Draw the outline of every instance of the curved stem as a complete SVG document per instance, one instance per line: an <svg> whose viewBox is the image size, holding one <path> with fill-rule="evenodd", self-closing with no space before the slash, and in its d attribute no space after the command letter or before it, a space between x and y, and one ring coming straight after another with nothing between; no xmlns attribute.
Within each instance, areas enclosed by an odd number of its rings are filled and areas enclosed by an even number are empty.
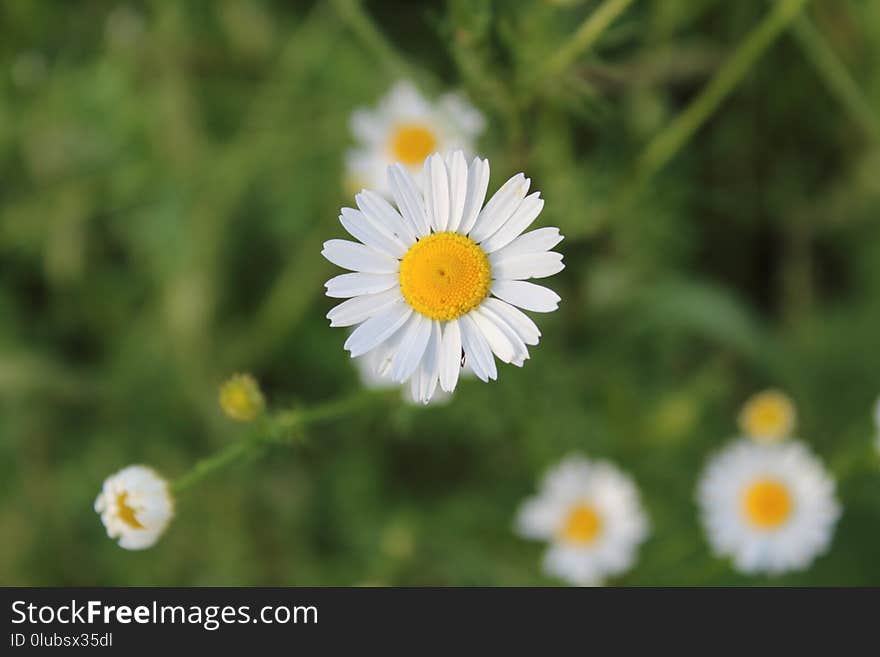
<svg viewBox="0 0 880 657"><path fill-rule="evenodd" d="M299 432L308 425L344 416L362 407L370 404L380 395L384 395L385 391L363 391L354 395L309 408L287 410L264 416L258 423L254 431L237 443L231 444L212 455L198 461L191 470L171 484L171 489L174 494L179 494L207 477L270 444L284 444L289 443L298 436Z"/></svg>
<svg viewBox="0 0 880 657"><path fill-rule="evenodd" d="M633 0L605 0L581 25L574 34L548 61L545 68L545 77L555 77L561 74L573 63L576 58L591 48L610 25L631 4Z"/></svg>
<svg viewBox="0 0 880 657"><path fill-rule="evenodd" d="M646 147L637 162L637 175L641 182L651 177L672 159L714 112L745 76L760 56L798 16L808 0L780 0L760 23L755 27L694 100L658 135Z"/></svg>

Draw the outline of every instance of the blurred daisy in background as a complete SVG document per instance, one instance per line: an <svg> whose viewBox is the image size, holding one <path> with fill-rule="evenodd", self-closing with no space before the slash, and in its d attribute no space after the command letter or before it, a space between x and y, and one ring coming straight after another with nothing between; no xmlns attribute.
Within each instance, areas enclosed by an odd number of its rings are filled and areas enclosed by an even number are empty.
<svg viewBox="0 0 880 657"><path fill-rule="evenodd" d="M444 158L437 153L424 160L425 190L423 194L407 168L399 164L389 167L388 174L397 210L375 192L365 191L356 196L357 210L343 207L340 222L358 242L336 239L325 242L322 256L353 273L339 275L325 283L328 297L347 299L326 314L332 326L356 326L344 345L354 359L386 345L381 361L386 363L392 382L410 382L412 398L428 404L438 388L450 393L455 389L463 362L469 364L478 378L485 382L498 378L495 358L521 367L529 357L527 345L537 345L541 334L534 322L518 308L535 312L556 311L560 297L551 290L523 279L549 277L563 270L562 255L550 250L563 239L557 228L542 228L523 234L539 215L544 203L537 192L527 196L530 181L521 173L510 178L483 207L489 179L489 162L476 157L469 167L461 150Z"/></svg>
<svg viewBox="0 0 880 657"><path fill-rule="evenodd" d="M118 540L118 544L125 549L136 550L148 548L155 544L165 531L173 516L174 502L167 482L151 468L141 465L131 465L106 479L94 505L95 511L99 514L110 538Z"/></svg>
<svg viewBox="0 0 880 657"><path fill-rule="evenodd" d="M835 497L835 483L820 461L802 443L761 444L738 439L711 459L699 482L697 498L708 539L716 555L732 558L736 569L747 574L776 574L805 569L830 546L841 509Z"/></svg>
<svg viewBox="0 0 880 657"><path fill-rule="evenodd" d="M399 162L409 169L420 185L422 181L422 165L427 157L434 152L446 153L459 149L473 154L475 140L483 132L485 124L483 116L463 96L453 93L444 94L435 102L429 102L410 82L398 82L374 109L362 108L354 111L351 118L351 130L358 143L346 156L347 187L353 190L369 188L389 197L390 189L386 175L387 166Z"/></svg>
<svg viewBox="0 0 880 657"><path fill-rule="evenodd" d="M516 522L517 532L524 537L551 543L544 557L544 570L549 574L576 585L584 586L599 585L607 578L627 571L635 563L638 548L648 535L649 524L640 502L638 490L632 479L608 462L590 460L580 456L570 456L549 471L543 480L538 495L527 500L520 508Z"/></svg>
<svg viewBox="0 0 880 657"><path fill-rule="evenodd" d="M762 443L769 443L783 440L791 435L794 430L796 422L796 410L793 402L786 394L778 390L771 389L756 394L747 400L740 412L738 420L740 428L745 436Z"/></svg>

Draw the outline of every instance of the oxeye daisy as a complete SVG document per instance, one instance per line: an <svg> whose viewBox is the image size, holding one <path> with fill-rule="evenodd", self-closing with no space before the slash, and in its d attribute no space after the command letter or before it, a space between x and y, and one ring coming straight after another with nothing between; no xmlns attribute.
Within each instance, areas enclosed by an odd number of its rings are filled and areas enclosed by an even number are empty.
<svg viewBox="0 0 880 657"><path fill-rule="evenodd" d="M447 152L459 149L472 153L475 139L484 129L484 117L460 95L451 93L443 95L435 102L429 102L410 82L398 82L374 110L363 108L352 113L351 130L359 145L347 154L346 161L349 186L359 189L364 187L378 191L387 197L390 192L385 174L388 166L394 163L400 163L409 168L420 184L422 164L427 156L435 152Z"/></svg>
<svg viewBox="0 0 880 657"><path fill-rule="evenodd" d="M783 392L776 390L767 390L754 395L746 401L741 410L738 418L740 427L744 435L758 442L767 443L778 441L789 437L795 428L796 416L795 406L789 397Z"/></svg>
<svg viewBox="0 0 880 657"><path fill-rule="evenodd" d="M736 569L747 574L778 574L807 568L815 558L829 548L840 511L835 495L835 483L818 459L802 443L761 444L739 439L712 458L699 481L697 497L709 542L717 555L732 558Z"/></svg>
<svg viewBox="0 0 880 657"><path fill-rule="evenodd" d="M551 543L544 557L544 568L547 573L576 585L586 586L601 584L605 578L623 573L635 563L638 548L648 535L649 524L641 506L638 490L632 479L610 463L590 460L579 456L570 456L546 474L537 496L525 501L518 514L515 528L522 536Z"/></svg>
<svg viewBox="0 0 880 657"><path fill-rule="evenodd" d="M550 312L558 308L558 294L524 279L548 277L563 270L562 255L550 250L563 239L557 228L541 228L521 235L539 215L544 203L537 192L527 196L530 181L521 173L510 178L483 207L489 178L489 161L477 158L468 166L461 150L446 157L433 153L424 163L425 193L421 191L406 167L397 163L387 170L397 209L375 192L363 191L354 198L359 209L343 208L340 220L344 228L360 242L329 240L321 253L334 264L354 272L337 276L326 283L326 296L348 299L326 314L332 326L357 326L344 345L353 358L363 356L384 344L393 345L388 371L393 382L409 382L413 398L427 404L438 388L450 393L455 389L463 362L469 363L476 376L484 381L497 379L495 358L520 367L529 356L527 345L537 345L541 334L534 322L517 308L537 312Z"/></svg>
<svg viewBox="0 0 880 657"><path fill-rule="evenodd" d="M173 517L174 503L167 482L152 469L142 465L131 465L106 479L94 505L95 510L100 516L109 537L118 540L118 544L125 549L138 550L151 547L162 535Z"/></svg>

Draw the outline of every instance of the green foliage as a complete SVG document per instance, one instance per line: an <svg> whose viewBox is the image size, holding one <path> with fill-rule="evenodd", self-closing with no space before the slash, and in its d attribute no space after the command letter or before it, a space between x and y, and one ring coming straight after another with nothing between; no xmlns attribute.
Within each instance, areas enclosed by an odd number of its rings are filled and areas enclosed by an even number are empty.
<svg viewBox="0 0 880 657"><path fill-rule="evenodd" d="M613 460L638 479L654 530L635 569L614 583L638 585L880 584L880 476L870 412L880 389L880 148L880 4L813 1L793 32L785 21L724 91L689 115L690 103L765 22L777 3L680 0L674 2L504 1L283 3L254 0L108 3L4 3L0 10L0 428L0 583L7 585L527 585L555 583L540 574L540 547L512 535L513 513L545 469L572 451ZM492 161L492 187L523 169L548 201L539 223L562 228L567 269L551 283L564 299L559 311L542 319L543 340L523 369L502 366L498 383L463 382L450 405L424 409L378 401L357 414L311 425L293 446L278 445L186 491L169 532L151 551L128 553L107 539L91 506L105 476L130 463L145 462L172 479L248 432L224 417L217 404L217 388L232 372L253 371L273 408L308 408L357 391L358 379L342 347L344 332L327 328L322 284L335 270L319 256L323 240L341 236L337 210L353 202L341 183L351 109L374 102L402 74L432 93L461 86L489 120L480 151ZM734 435L737 408L750 393L770 385L788 390L799 405L799 432L837 475L844 512L832 549L807 572L772 580L742 577L708 552L693 502L695 480L707 456ZM608 3L616 13L597 33L579 29Z"/></svg>

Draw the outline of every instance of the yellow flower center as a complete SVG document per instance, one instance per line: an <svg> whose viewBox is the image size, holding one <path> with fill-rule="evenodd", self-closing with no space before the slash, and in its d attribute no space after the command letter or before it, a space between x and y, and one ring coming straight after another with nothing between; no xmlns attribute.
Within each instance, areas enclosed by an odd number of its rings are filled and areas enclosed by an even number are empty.
<svg viewBox="0 0 880 657"><path fill-rule="evenodd" d="M768 530L775 529L786 522L792 513L793 502L790 494L786 486L772 479L762 479L752 484L745 490L742 501L744 514L751 523L758 528Z"/></svg>
<svg viewBox="0 0 880 657"><path fill-rule="evenodd" d="M780 440L788 436L794 427L795 417L794 405L786 395L778 391L769 390L758 394L747 401L742 410L739 418L742 431L749 437L765 442Z"/></svg>
<svg viewBox="0 0 880 657"><path fill-rule="evenodd" d="M117 514L120 520L134 529L144 529L144 526L135 518L135 510L127 504L128 492L123 492L118 494L116 500L117 510Z"/></svg>
<svg viewBox="0 0 880 657"><path fill-rule="evenodd" d="M244 422L251 421L261 414L265 406L264 398L257 382L252 376L239 374L233 376L220 387L219 400L222 410L232 419Z"/></svg>
<svg viewBox="0 0 880 657"><path fill-rule="evenodd" d="M584 546L589 544L597 539L602 529L602 519L592 505L581 503L574 507L569 514L560 533L561 539L568 543Z"/></svg>
<svg viewBox="0 0 880 657"><path fill-rule="evenodd" d="M422 124L414 123L406 123L398 126L391 137L391 151L395 159L408 166L414 166L420 164L432 153L436 150L437 139L433 131Z"/></svg>
<svg viewBox="0 0 880 657"><path fill-rule="evenodd" d="M403 257L400 265L399 278L403 297L414 310L432 319L446 321L458 318L476 308L487 296L491 282L491 269L487 255L472 239L456 233L443 232L430 235L416 242Z"/></svg>

